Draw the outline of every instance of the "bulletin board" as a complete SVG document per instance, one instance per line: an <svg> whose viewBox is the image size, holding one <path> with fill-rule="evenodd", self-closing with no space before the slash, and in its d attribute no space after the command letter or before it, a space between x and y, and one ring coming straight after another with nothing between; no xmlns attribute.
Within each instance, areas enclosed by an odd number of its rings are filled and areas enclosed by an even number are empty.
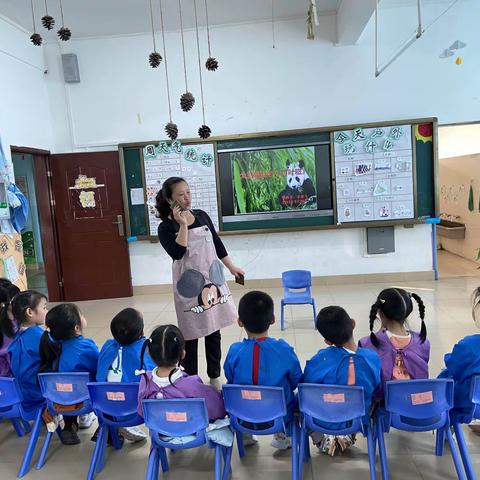
<svg viewBox="0 0 480 480"><path fill-rule="evenodd" d="M23 256L23 246L21 236L18 234L12 235L0 234L0 258L2 271L1 276L8 279L22 290L22 291L27 289L26 269Z"/></svg>

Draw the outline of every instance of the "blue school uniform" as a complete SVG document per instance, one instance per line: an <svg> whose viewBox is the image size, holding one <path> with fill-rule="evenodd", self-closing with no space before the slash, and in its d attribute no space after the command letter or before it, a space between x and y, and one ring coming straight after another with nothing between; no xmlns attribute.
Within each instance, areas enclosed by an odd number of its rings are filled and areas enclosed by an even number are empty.
<svg viewBox="0 0 480 480"><path fill-rule="evenodd" d="M373 393L381 385L381 364L380 359L377 353L371 350L363 348L359 348L354 354L341 347L332 346L321 350L311 359L306 362L303 380L304 383L339 385L348 385L348 368L351 357L353 360L355 375L355 386L361 386L364 390L364 399L367 414L370 411ZM346 425L338 424L333 424L321 423L326 428L336 429L343 428ZM363 420L368 422L368 414Z"/></svg>
<svg viewBox="0 0 480 480"><path fill-rule="evenodd" d="M231 345L224 364L225 375L229 384L255 385L254 375L257 379L256 385L281 387L284 389L289 418L293 413L294 403L294 391L301 380L302 374L300 363L292 347L282 339L267 338L261 339L245 339L241 342L237 342ZM256 344L259 349L257 370L254 374L254 348Z"/></svg>
<svg viewBox="0 0 480 480"><path fill-rule="evenodd" d="M468 417L471 411L472 407L470 399L470 391L473 376L480 375L480 334L476 334L464 338L455 345L451 353L446 354L444 358L446 369L440 373L439 378L451 378L455 380L454 395L454 406L455 410L461 417L461 421L469 421Z"/></svg>
<svg viewBox="0 0 480 480"><path fill-rule="evenodd" d="M61 342L62 348L58 368L58 372L89 372L92 376L93 380L97 370L97 364L99 352L97 346L93 340L80 336L75 337Z"/></svg>
<svg viewBox="0 0 480 480"><path fill-rule="evenodd" d="M110 368L116 368L122 371L121 382L140 382L142 375L136 375L135 371L140 369L140 359L142 347L145 341L145 336L135 342L129 345L122 345L114 339L107 340L101 349L98 361L96 380L98 382L103 382L107 381ZM145 352L144 361L146 371L151 371L157 367L151 359L147 352ZM116 365L115 362L119 362L120 358L119 354L120 348L122 349L121 360L121 365Z"/></svg>
<svg viewBox="0 0 480 480"><path fill-rule="evenodd" d="M44 403L44 399L41 393L37 378L40 361L39 349L41 337L44 331L40 326L33 326L17 332L8 348L12 373L18 382L24 399L23 406L27 409L35 408Z"/></svg>

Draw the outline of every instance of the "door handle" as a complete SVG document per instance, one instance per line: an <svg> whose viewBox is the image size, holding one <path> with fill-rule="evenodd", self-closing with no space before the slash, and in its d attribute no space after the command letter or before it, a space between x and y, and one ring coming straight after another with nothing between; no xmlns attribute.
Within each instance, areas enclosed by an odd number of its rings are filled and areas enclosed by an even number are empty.
<svg viewBox="0 0 480 480"><path fill-rule="evenodd" d="M112 222L112 224L114 224L118 225L118 230L119 236L125 236L124 230L123 217L122 215L117 215L117 221Z"/></svg>

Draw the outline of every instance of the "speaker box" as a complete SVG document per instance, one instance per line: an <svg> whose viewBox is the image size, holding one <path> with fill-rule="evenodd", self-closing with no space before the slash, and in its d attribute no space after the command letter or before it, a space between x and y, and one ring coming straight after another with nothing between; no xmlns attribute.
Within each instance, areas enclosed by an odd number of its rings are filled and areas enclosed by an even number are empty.
<svg viewBox="0 0 480 480"><path fill-rule="evenodd" d="M65 83L80 83L80 76L79 71L78 60L76 54L69 53L71 54L61 54L64 77Z"/></svg>
<svg viewBox="0 0 480 480"><path fill-rule="evenodd" d="M386 226L384 227L371 227L367 228L367 254L383 254L388 253L395 252L394 226Z"/></svg>

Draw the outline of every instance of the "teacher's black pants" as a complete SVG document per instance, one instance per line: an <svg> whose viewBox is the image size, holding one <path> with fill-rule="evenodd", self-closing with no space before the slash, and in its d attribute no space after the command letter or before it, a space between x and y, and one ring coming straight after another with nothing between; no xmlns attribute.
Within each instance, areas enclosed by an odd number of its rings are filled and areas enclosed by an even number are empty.
<svg viewBox="0 0 480 480"><path fill-rule="evenodd" d="M219 330L205 337L204 336L207 367L207 373L209 378L217 378L221 376L221 334ZM185 346L186 355L182 363L184 369L188 375L198 375L198 339L187 340Z"/></svg>

